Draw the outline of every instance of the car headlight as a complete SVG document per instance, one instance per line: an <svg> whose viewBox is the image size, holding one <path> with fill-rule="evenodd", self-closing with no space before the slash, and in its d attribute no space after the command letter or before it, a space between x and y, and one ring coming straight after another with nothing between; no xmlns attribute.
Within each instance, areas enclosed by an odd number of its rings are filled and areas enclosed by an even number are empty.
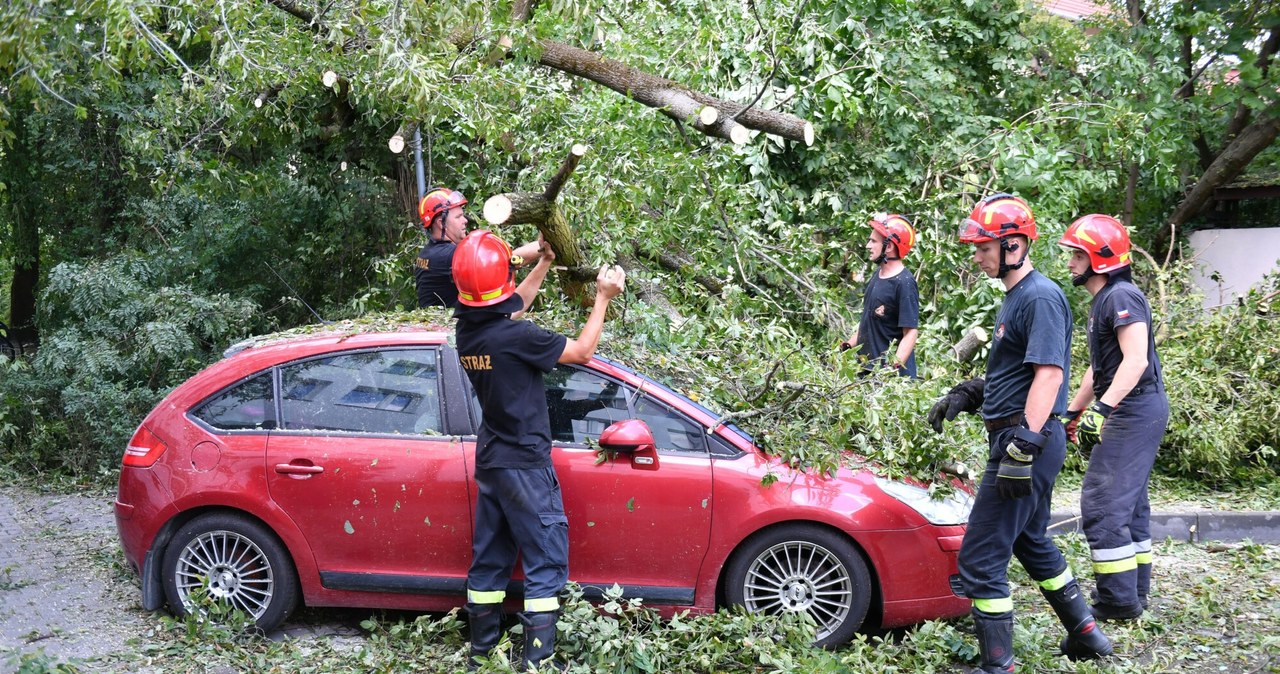
<svg viewBox="0 0 1280 674"><path fill-rule="evenodd" d="M957 525L966 523L973 506L973 496L965 491L957 490L941 498L937 498L926 488L877 476L875 480L878 487L887 494L914 510L933 525Z"/></svg>

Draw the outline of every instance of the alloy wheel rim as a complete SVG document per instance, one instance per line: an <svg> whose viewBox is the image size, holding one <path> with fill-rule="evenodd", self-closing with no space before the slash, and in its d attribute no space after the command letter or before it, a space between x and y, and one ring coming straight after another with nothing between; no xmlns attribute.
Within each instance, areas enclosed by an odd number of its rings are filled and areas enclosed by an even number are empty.
<svg viewBox="0 0 1280 674"><path fill-rule="evenodd" d="M772 546L757 556L747 571L744 590L744 603L749 610L762 613L807 612L814 620L817 626L816 637L820 640L832 634L849 616L853 599L852 580L845 566L835 554L822 546L807 542L789 541Z"/></svg>
<svg viewBox="0 0 1280 674"><path fill-rule="evenodd" d="M204 591L210 599L227 604L257 620L265 613L273 598L275 585L273 569L263 550L249 538L231 531L215 531L201 534L183 549L175 571L178 592L187 610L205 614L204 607L197 606L191 595Z"/></svg>

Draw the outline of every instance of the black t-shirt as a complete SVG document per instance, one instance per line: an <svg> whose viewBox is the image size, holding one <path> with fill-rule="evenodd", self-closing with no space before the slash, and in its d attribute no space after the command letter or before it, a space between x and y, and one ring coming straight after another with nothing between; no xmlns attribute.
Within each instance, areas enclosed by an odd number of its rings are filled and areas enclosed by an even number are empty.
<svg viewBox="0 0 1280 674"><path fill-rule="evenodd" d="M1142 388L1155 385L1159 379L1160 364L1156 353L1150 306L1141 290L1127 280L1113 279L1096 296L1092 302L1088 318L1087 333L1093 371L1093 388L1095 396L1100 398L1110 386L1123 357L1116 332L1119 327L1134 323L1146 323L1148 341L1147 366L1135 387Z"/></svg>
<svg viewBox="0 0 1280 674"><path fill-rule="evenodd" d="M476 460L478 468L516 468L525 469L549 467L552 438L543 375L554 368L565 347L566 337L543 329L527 321L510 319L507 315L488 312L458 314L456 341L459 358L480 400L483 418L477 441Z"/></svg>
<svg viewBox="0 0 1280 674"><path fill-rule="evenodd" d="M986 419L1000 419L1023 413L1034 374L1034 365L1057 365L1063 370L1063 381L1051 413L1060 415L1066 412L1069 383L1072 330L1072 315L1064 293L1059 286L1037 271L1033 270L1008 292L997 315L988 363L982 416Z"/></svg>
<svg viewBox="0 0 1280 674"><path fill-rule="evenodd" d="M891 342L902 339L905 329L919 327L919 299L916 281L910 270L904 269L899 273L889 278L881 278L878 272L874 273L866 286L863 299L863 307L858 331L859 353L869 359L883 364ZM917 373L914 349L903 368L903 375L915 377Z"/></svg>
<svg viewBox="0 0 1280 674"><path fill-rule="evenodd" d="M456 244L447 240L431 240L421 251L415 262L414 271L419 309L430 306L442 306L451 308L457 306L457 288L452 277L451 266Z"/></svg>

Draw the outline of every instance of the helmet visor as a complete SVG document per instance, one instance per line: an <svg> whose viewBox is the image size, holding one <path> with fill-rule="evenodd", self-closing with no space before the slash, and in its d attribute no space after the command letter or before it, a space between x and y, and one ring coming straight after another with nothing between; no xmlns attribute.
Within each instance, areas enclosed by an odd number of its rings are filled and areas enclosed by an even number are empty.
<svg viewBox="0 0 1280 674"><path fill-rule="evenodd" d="M997 234L991 232L976 221L970 218L966 218L960 223L958 234L958 238L963 242L982 242L999 238Z"/></svg>

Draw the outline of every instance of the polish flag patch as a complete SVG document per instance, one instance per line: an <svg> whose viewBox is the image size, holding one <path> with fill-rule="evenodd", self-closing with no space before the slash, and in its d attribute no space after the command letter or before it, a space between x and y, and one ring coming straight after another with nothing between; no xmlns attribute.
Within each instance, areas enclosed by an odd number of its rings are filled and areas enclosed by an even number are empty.
<svg viewBox="0 0 1280 674"><path fill-rule="evenodd" d="M1130 311L1127 309L1121 309L1116 312L1116 317L1121 319L1130 317Z"/></svg>

